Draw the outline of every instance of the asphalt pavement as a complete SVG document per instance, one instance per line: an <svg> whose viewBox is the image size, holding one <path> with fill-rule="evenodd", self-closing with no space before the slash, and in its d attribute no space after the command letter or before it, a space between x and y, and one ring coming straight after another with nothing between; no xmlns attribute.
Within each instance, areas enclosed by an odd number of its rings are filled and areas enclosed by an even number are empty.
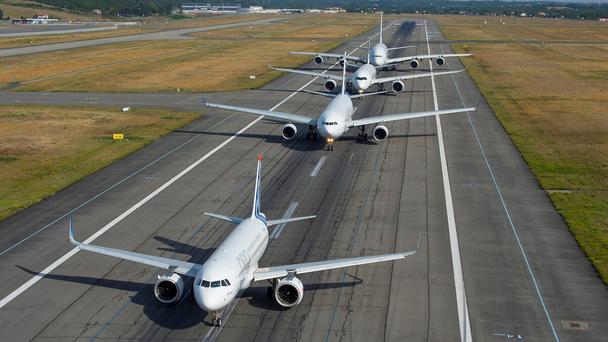
<svg viewBox="0 0 608 342"><path fill-rule="evenodd" d="M285 142L281 137L281 125L244 114L200 108L200 94L85 94L0 92L0 103L26 103L161 106L183 110L202 109L206 113L198 120L0 223L0 307L1 335L7 340L184 340L257 341L261 340L350 341L459 341L604 341L608 327L608 297L606 289L467 73L453 75L407 81L404 94L359 98L355 117L428 110L479 105L475 112L442 116L440 131L435 117L388 123L390 137L382 142L356 140L356 129L335 144L335 152L324 151L322 141L308 142L303 126L295 140ZM231 225L201 215L206 211L241 217L250 211L257 153L264 153L262 207L268 218L278 218L294 206L293 216L317 214L317 219L288 224L270 244L260 266L411 250L422 233L421 251L405 260L301 276L306 288L302 304L286 310L266 299L266 283L256 284L224 312L224 327L210 327L210 316L197 307L190 292L177 304L164 305L154 298L152 285L159 270L81 251L75 253L67 240L67 218L72 216L79 241L98 233L95 244L200 262L230 233ZM318 115L330 99L293 91L310 82L311 77L288 75L275 80L259 91L209 94L210 101L284 111L311 116ZM449 45L426 42L443 39L434 21L417 20L417 24L388 29L385 38L390 46L419 42L406 53L449 53ZM319 90L323 83L317 79L305 89ZM463 68L458 61L449 59L447 68ZM38 273L47 269L49 274L40 279Z"/></svg>

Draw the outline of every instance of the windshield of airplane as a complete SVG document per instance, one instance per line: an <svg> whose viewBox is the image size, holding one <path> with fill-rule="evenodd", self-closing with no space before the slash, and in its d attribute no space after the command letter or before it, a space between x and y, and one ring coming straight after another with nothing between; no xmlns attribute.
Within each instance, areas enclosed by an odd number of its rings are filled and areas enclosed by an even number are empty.
<svg viewBox="0 0 608 342"><path fill-rule="evenodd" d="M324 125L336 125L339 123L335 122L324 122Z"/></svg>
<svg viewBox="0 0 608 342"><path fill-rule="evenodd" d="M356 80L367 80L367 77L356 77Z"/></svg>
<svg viewBox="0 0 608 342"><path fill-rule="evenodd" d="M199 286L201 286L206 288L210 287L214 288L222 286L230 286L231 284L229 280L227 279L213 281L209 281L201 279Z"/></svg>

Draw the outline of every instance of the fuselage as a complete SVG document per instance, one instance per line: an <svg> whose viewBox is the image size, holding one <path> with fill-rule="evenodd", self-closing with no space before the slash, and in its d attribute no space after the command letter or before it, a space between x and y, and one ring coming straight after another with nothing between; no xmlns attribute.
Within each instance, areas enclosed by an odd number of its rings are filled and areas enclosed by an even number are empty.
<svg viewBox="0 0 608 342"><path fill-rule="evenodd" d="M382 66L386 65L388 58L388 50L387 46L383 43L378 43L371 48L370 53L370 61L367 61L374 66Z"/></svg>
<svg viewBox="0 0 608 342"><path fill-rule="evenodd" d="M376 77L376 69L372 64L367 63L358 68L356 72L352 74L351 79L351 83L354 89L361 93L368 89L373 83Z"/></svg>
<svg viewBox="0 0 608 342"><path fill-rule="evenodd" d="M258 267L258 262L262 256L268 244L268 230L265 221L255 217L251 217L240 222L223 242L219 245L202 266L197 275L193 284L193 291L196 302L203 309L209 312L220 310L230 303L240 291L248 288L253 278L253 274Z"/></svg>
<svg viewBox="0 0 608 342"><path fill-rule="evenodd" d="M349 96L343 94L339 94L333 99L323 111L317 120L317 128L321 136L328 141L335 141L348 131L347 123L351 120L354 110L353 103Z"/></svg>

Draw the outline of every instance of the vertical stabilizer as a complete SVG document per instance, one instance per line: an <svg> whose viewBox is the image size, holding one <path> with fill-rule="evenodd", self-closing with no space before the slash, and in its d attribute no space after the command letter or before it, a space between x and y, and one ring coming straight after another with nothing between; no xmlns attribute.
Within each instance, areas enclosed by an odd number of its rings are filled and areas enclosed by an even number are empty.
<svg viewBox="0 0 608 342"><path fill-rule="evenodd" d="M371 62L371 41L372 37L369 37L368 40L367 63L368 64L372 63Z"/></svg>
<svg viewBox="0 0 608 342"><path fill-rule="evenodd" d="M346 82L346 76L347 58L346 60L347 55L345 51L344 53L344 57L343 62L344 60L343 66L342 81L341 94L343 95L345 94Z"/></svg>
<svg viewBox="0 0 608 342"><path fill-rule="evenodd" d="M380 12L381 17L380 20L380 26L379 39L379 43L382 44L383 44L383 12Z"/></svg>
<svg viewBox="0 0 608 342"><path fill-rule="evenodd" d="M262 154L259 154L258 157L256 177L255 183L254 198L253 206L252 211L252 217L255 217L263 221L267 221L260 209L261 196L261 168Z"/></svg>

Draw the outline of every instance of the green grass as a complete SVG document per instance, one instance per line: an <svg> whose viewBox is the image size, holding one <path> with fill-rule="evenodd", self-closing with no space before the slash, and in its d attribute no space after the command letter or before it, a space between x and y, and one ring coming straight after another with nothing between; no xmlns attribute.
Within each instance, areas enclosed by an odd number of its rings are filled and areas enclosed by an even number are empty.
<svg viewBox="0 0 608 342"><path fill-rule="evenodd" d="M0 106L0 129L3 133L3 138L0 144L0 221L77 181L117 160L122 158L175 129L199 117L196 113L171 112L164 110L134 110L124 113L118 109L27 106ZM121 141L113 141L111 135L115 132L125 133L125 139Z"/></svg>

